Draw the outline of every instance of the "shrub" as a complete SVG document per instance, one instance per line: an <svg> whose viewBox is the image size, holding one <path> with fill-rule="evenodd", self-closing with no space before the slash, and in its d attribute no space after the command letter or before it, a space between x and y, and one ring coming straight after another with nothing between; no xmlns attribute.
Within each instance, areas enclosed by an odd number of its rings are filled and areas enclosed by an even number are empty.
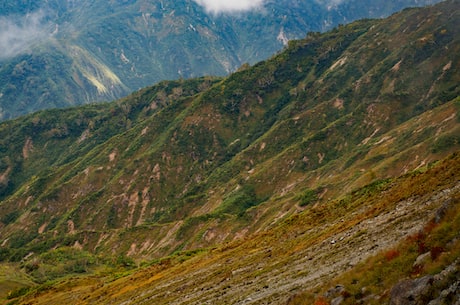
<svg viewBox="0 0 460 305"><path fill-rule="evenodd" d="M433 261L437 259L445 250L443 247L437 246L435 246L430 249L430 254L431 258Z"/></svg>
<svg viewBox="0 0 460 305"><path fill-rule="evenodd" d="M11 291L8 293L7 298L9 300L17 298L26 294L30 291L30 287L21 287L21 288Z"/></svg>
<svg viewBox="0 0 460 305"><path fill-rule="evenodd" d="M234 191L227 195L222 204L218 212L231 214L236 215L240 215L246 211L249 208L258 204L258 201L255 192L254 187L249 185L245 185L239 189Z"/></svg>
<svg viewBox="0 0 460 305"><path fill-rule="evenodd" d="M316 191L314 190L308 189L305 191L296 198L300 201L299 204L302 208L303 207L312 203L318 200L318 196Z"/></svg>
<svg viewBox="0 0 460 305"><path fill-rule="evenodd" d="M400 252L398 250L392 249L393 250L388 250L384 255L384 256L386 260L386 261L390 262L391 261L400 255Z"/></svg>
<svg viewBox="0 0 460 305"><path fill-rule="evenodd" d="M1 221L3 224L7 225L14 222L20 215L20 214L19 210L17 210L10 213L9 213L2 218Z"/></svg>
<svg viewBox="0 0 460 305"><path fill-rule="evenodd" d="M434 153L442 152L456 146L460 144L460 137L456 135L443 135L438 138L433 145L432 149L431 147L431 152Z"/></svg>

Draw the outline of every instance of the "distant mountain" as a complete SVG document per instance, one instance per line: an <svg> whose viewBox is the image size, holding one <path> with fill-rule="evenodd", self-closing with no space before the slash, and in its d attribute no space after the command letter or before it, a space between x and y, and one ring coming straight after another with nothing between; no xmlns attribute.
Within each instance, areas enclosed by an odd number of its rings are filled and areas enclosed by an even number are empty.
<svg viewBox="0 0 460 305"><path fill-rule="evenodd" d="M3 1L0 5L0 121L41 109L112 100L162 80L214 75L222 76L236 70L244 63L253 63L267 58L282 48L288 40L302 38L309 32L323 31L359 18L382 17L408 6L426 5L437 1L430 0L376 1L365 0L329 1L325 0L267 1L259 9L231 14L209 12L192 0L173 1L169 0L157 1L99 1L52 0L48 1Z"/></svg>

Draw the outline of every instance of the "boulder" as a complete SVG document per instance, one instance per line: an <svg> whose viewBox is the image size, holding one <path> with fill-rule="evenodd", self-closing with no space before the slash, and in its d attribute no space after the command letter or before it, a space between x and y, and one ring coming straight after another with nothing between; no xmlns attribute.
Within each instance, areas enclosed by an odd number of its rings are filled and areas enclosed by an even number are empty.
<svg viewBox="0 0 460 305"><path fill-rule="evenodd" d="M426 305L432 299L431 296L433 288L433 283L434 281L433 276L429 275L417 279L411 280L406 280L402 281L397 284L391 289L390 296L390 305Z"/></svg>

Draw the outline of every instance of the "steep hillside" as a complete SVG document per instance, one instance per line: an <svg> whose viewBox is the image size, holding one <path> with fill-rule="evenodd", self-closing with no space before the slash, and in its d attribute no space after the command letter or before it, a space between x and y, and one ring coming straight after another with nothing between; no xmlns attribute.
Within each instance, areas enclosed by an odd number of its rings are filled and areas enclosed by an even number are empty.
<svg viewBox="0 0 460 305"><path fill-rule="evenodd" d="M285 302L289 296L330 279L347 268L391 246L408 234L414 234L427 223L444 201L458 199L460 79L459 1L446 1L435 6L422 9L408 9L385 20L365 20L342 26L323 34L313 33L303 40L290 42L285 51L252 67L248 65L226 78L202 78L166 82L147 88L119 101L63 110L47 110L0 124L0 257L11 268L19 268L35 282L42 283L70 274L87 272L97 274L94 278L64 282L53 288L63 292L74 288L82 293L49 295L45 285L33 293L48 301L55 297L57 305L65 298L87 295L88 303L107 303L106 294L117 304L136 297L139 303L148 303L148 297L168 303L204 303L221 298L222 305L247 300ZM132 278L133 286L126 286L125 272L109 275L108 268L127 268L145 264L154 264ZM8 278L4 281L18 287L31 285L25 276L19 279ZM124 277L105 288L98 286L117 277ZM190 283L198 277L203 280L201 287ZM28 291L15 291L12 297ZM363 254L352 257L352 250Z"/></svg>
<svg viewBox="0 0 460 305"><path fill-rule="evenodd" d="M428 170L424 169L398 178L378 182L346 195L342 199L330 201L279 221L269 230L230 242L222 246L196 251L178 252L170 256L149 263L136 270L112 274L102 272L89 276L74 276L53 284L45 284L37 288L18 290L14 295L18 304L152 304L327 304L334 300L343 304L388 304L389 299L395 301L398 295L390 296L388 291L400 278L427 279L432 274L437 276L435 284L423 286L425 293L413 294L414 298L423 300L420 304L427 304L429 300L436 299L443 290L446 300L456 293L449 293L449 286L454 289L458 276L460 213L459 155L456 154L438 163Z"/></svg>
<svg viewBox="0 0 460 305"><path fill-rule="evenodd" d="M296 1L268 1L261 7L253 11L234 14L214 14L206 11L193 0L135 1L36 1L4 2L0 6L0 121L41 109L84 104L96 101L106 101L124 96L133 91L162 80L194 77L202 75L225 75L247 62L251 64L268 57L283 47L289 39L304 37L308 31L322 31L338 24L365 17L381 17L408 6L432 4L433 0L375 1L323 1L310 0Z"/></svg>

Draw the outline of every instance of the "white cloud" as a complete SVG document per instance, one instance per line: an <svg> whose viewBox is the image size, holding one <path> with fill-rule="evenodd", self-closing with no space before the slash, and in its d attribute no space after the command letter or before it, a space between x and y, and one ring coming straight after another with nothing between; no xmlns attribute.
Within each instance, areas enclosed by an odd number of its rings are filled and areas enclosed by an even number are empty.
<svg viewBox="0 0 460 305"><path fill-rule="evenodd" d="M31 13L24 16L16 16L0 17L0 59L6 59L28 51L30 47L42 41L51 35L50 25L44 21L45 15L43 11L36 11L38 12Z"/></svg>
<svg viewBox="0 0 460 305"><path fill-rule="evenodd" d="M346 1L344 0L316 0L317 3L326 7L337 6Z"/></svg>
<svg viewBox="0 0 460 305"><path fill-rule="evenodd" d="M260 7L264 4L265 0L193 0L200 5L204 7L206 11L212 13L216 14L223 13L232 13L246 11Z"/></svg>

